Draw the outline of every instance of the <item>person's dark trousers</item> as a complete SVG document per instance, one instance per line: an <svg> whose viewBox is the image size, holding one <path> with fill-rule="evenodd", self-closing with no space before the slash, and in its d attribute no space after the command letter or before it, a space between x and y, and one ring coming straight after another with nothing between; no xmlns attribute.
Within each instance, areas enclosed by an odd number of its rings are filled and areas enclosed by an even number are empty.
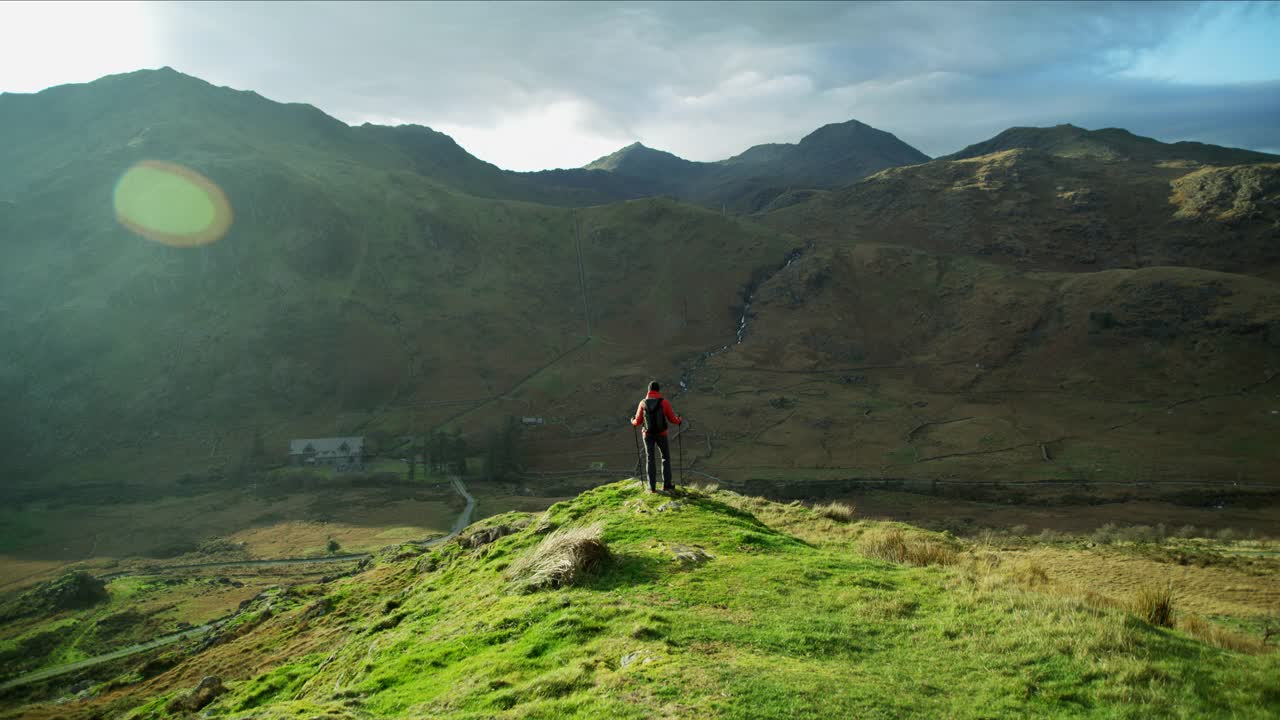
<svg viewBox="0 0 1280 720"><path fill-rule="evenodd" d="M654 462L655 452L655 444L661 452L662 458L663 490L672 490L672 472L670 462L670 449L668 436L664 435L645 436L646 461L646 471L650 489L656 489L656 467Z"/></svg>

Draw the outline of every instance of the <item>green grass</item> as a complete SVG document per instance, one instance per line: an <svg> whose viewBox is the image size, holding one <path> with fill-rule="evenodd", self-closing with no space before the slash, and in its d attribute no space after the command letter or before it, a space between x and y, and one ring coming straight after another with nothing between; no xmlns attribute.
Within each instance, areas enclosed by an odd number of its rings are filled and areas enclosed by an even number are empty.
<svg viewBox="0 0 1280 720"><path fill-rule="evenodd" d="M658 511L668 498L641 495L635 481L604 486L552 507L523 530L472 551L453 544L433 550L427 560L391 563L328 590L334 610L308 627L329 637L323 654L308 653L249 679L229 683L232 692L209 708L215 717L280 717L340 710L351 697L372 717L644 718L662 716L730 718L925 717L1269 717L1277 710L1277 656L1234 654L1117 610L1099 610L1070 599L980 582L961 565L911 567L864 556L858 538L881 523L832 523L797 505L781 505L721 492L684 496L681 508ZM512 593L504 572L554 528L584 526L600 522L614 562L573 587L523 594ZM244 642L261 649L300 632L297 619L283 615L253 630ZM714 557L695 566L674 562L668 547L698 545ZM777 528L806 526L805 540ZM525 516L513 512L485 523L513 522Z"/></svg>
<svg viewBox="0 0 1280 720"><path fill-rule="evenodd" d="M18 509L10 508L0 509L0 553L9 553L39 543L48 531L41 523L46 514L40 509L33 507Z"/></svg>

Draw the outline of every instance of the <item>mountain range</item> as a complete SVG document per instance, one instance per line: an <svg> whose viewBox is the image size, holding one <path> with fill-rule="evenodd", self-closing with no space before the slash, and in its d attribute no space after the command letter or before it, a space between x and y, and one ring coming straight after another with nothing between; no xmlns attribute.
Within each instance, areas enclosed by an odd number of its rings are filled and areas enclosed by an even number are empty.
<svg viewBox="0 0 1280 720"><path fill-rule="evenodd" d="M1016 128L935 161L882 130L854 121L822 127L796 143L755 146L725 161L694 162L636 144L577 169L515 174L476 159L446 135L424 127L348 126L310 106L275 103L251 92L219 88L166 67L23 95L0 94L0 327L0 430L21 441L4 458L7 491L30 497L69 483L114 494L192 476L226 478L253 446L333 433L401 435L448 427L478 436L507 416L538 415L550 423L526 434L529 481L630 468L635 458L623 419L650 377L664 378L675 403L695 420L690 467L717 479L772 487L850 477L1019 481L1274 480L1277 377L1280 361L1280 157L1196 143L1163 143L1115 129ZM227 193L237 220L220 243L175 249L142 240L117 224L110 207L111 188L126 169L144 158L179 163L208 176Z"/></svg>

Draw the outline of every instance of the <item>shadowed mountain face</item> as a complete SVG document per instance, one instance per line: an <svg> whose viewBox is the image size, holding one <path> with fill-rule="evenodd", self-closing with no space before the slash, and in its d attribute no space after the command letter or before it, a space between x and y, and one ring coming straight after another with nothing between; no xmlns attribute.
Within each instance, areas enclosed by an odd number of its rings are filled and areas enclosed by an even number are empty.
<svg viewBox="0 0 1280 720"><path fill-rule="evenodd" d="M780 194L791 188L831 188L847 185L884 168L928 162L929 157L890 134L854 120L822 127L795 144L770 144L755 146L734 157L716 162L694 162L636 143L587 165L587 170L604 170L616 175L648 181L681 199L701 204L744 212L755 212L764 208Z"/></svg>
<svg viewBox="0 0 1280 720"><path fill-rule="evenodd" d="M32 95L0 97L0 132L17 140L0 148L0 234L8 261L0 265L0 384L7 425L29 440L5 462L55 457L74 462L124 462L114 476L175 478L184 468L229 473L255 432L272 447L339 426L358 432L372 408L419 433L478 403L498 402L497 416L526 413L529 399L499 398L551 362L576 352L592 365L585 378L611 373L675 374L678 360L731 337L742 288L759 267L776 263L798 242L770 229L659 198L581 210L480 197L509 189L515 199L560 192L487 170L445 137L422 128L350 128L308 107L281 105L165 70L120 76ZM116 224L111 205L113 184L135 161L158 158L191 167L223 188L237 217L227 237L203 248L174 248L143 240ZM627 372L614 362L645 350L647 367ZM586 183L581 188L594 203L601 192Z"/></svg>
<svg viewBox="0 0 1280 720"><path fill-rule="evenodd" d="M631 469L623 419L650 377L663 377L683 412L699 419L688 463L711 475L783 484L799 477L1046 479L1268 478L1277 459L1272 408L1280 359L1280 166L1272 156L1188 143L1165 144L1113 130L1014 129L951 158L932 161L886 133L856 122L823 127L794 145L761 145L720 163L695 163L636 144L581 169L513 174L477 160L446 136L423 127L349 127L308 106L279 104L165 69L1 98L0 237L6 259L0 270L0 430L24 441L2 457L12 484L169 481L184 474L234 476L251 446L330 434L420 434L447 424L478 436L511 416L544 415L548 427L526 437L529 468L570 474L594 464ZM205 174L224 190L236 215L230 233L213 245L180 249L145 241L116 224L111 189L127 168L144 159L176 162ZM766 210L750 220L720 210Z"/></svg>

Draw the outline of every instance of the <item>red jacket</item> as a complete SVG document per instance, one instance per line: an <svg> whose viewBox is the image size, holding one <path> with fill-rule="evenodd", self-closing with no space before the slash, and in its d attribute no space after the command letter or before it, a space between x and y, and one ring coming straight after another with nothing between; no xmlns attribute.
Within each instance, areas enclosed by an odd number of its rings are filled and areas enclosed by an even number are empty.
<svg viewBox="0 0 1280 720"><path fill-rule="evenodd" d="M669 423L677 425L682 424L682 419L675 414L670 403L656 391L648 391L646 399L651 399L658 398L662 399L661 407ZM635 417L631 421L632 426L640 426L644 423L645 405L645 401L640 401ZM664 437L668 434L666 430L664 430L657 434ZM643 432L647 436L648 432L646 428Z"/></svg>

